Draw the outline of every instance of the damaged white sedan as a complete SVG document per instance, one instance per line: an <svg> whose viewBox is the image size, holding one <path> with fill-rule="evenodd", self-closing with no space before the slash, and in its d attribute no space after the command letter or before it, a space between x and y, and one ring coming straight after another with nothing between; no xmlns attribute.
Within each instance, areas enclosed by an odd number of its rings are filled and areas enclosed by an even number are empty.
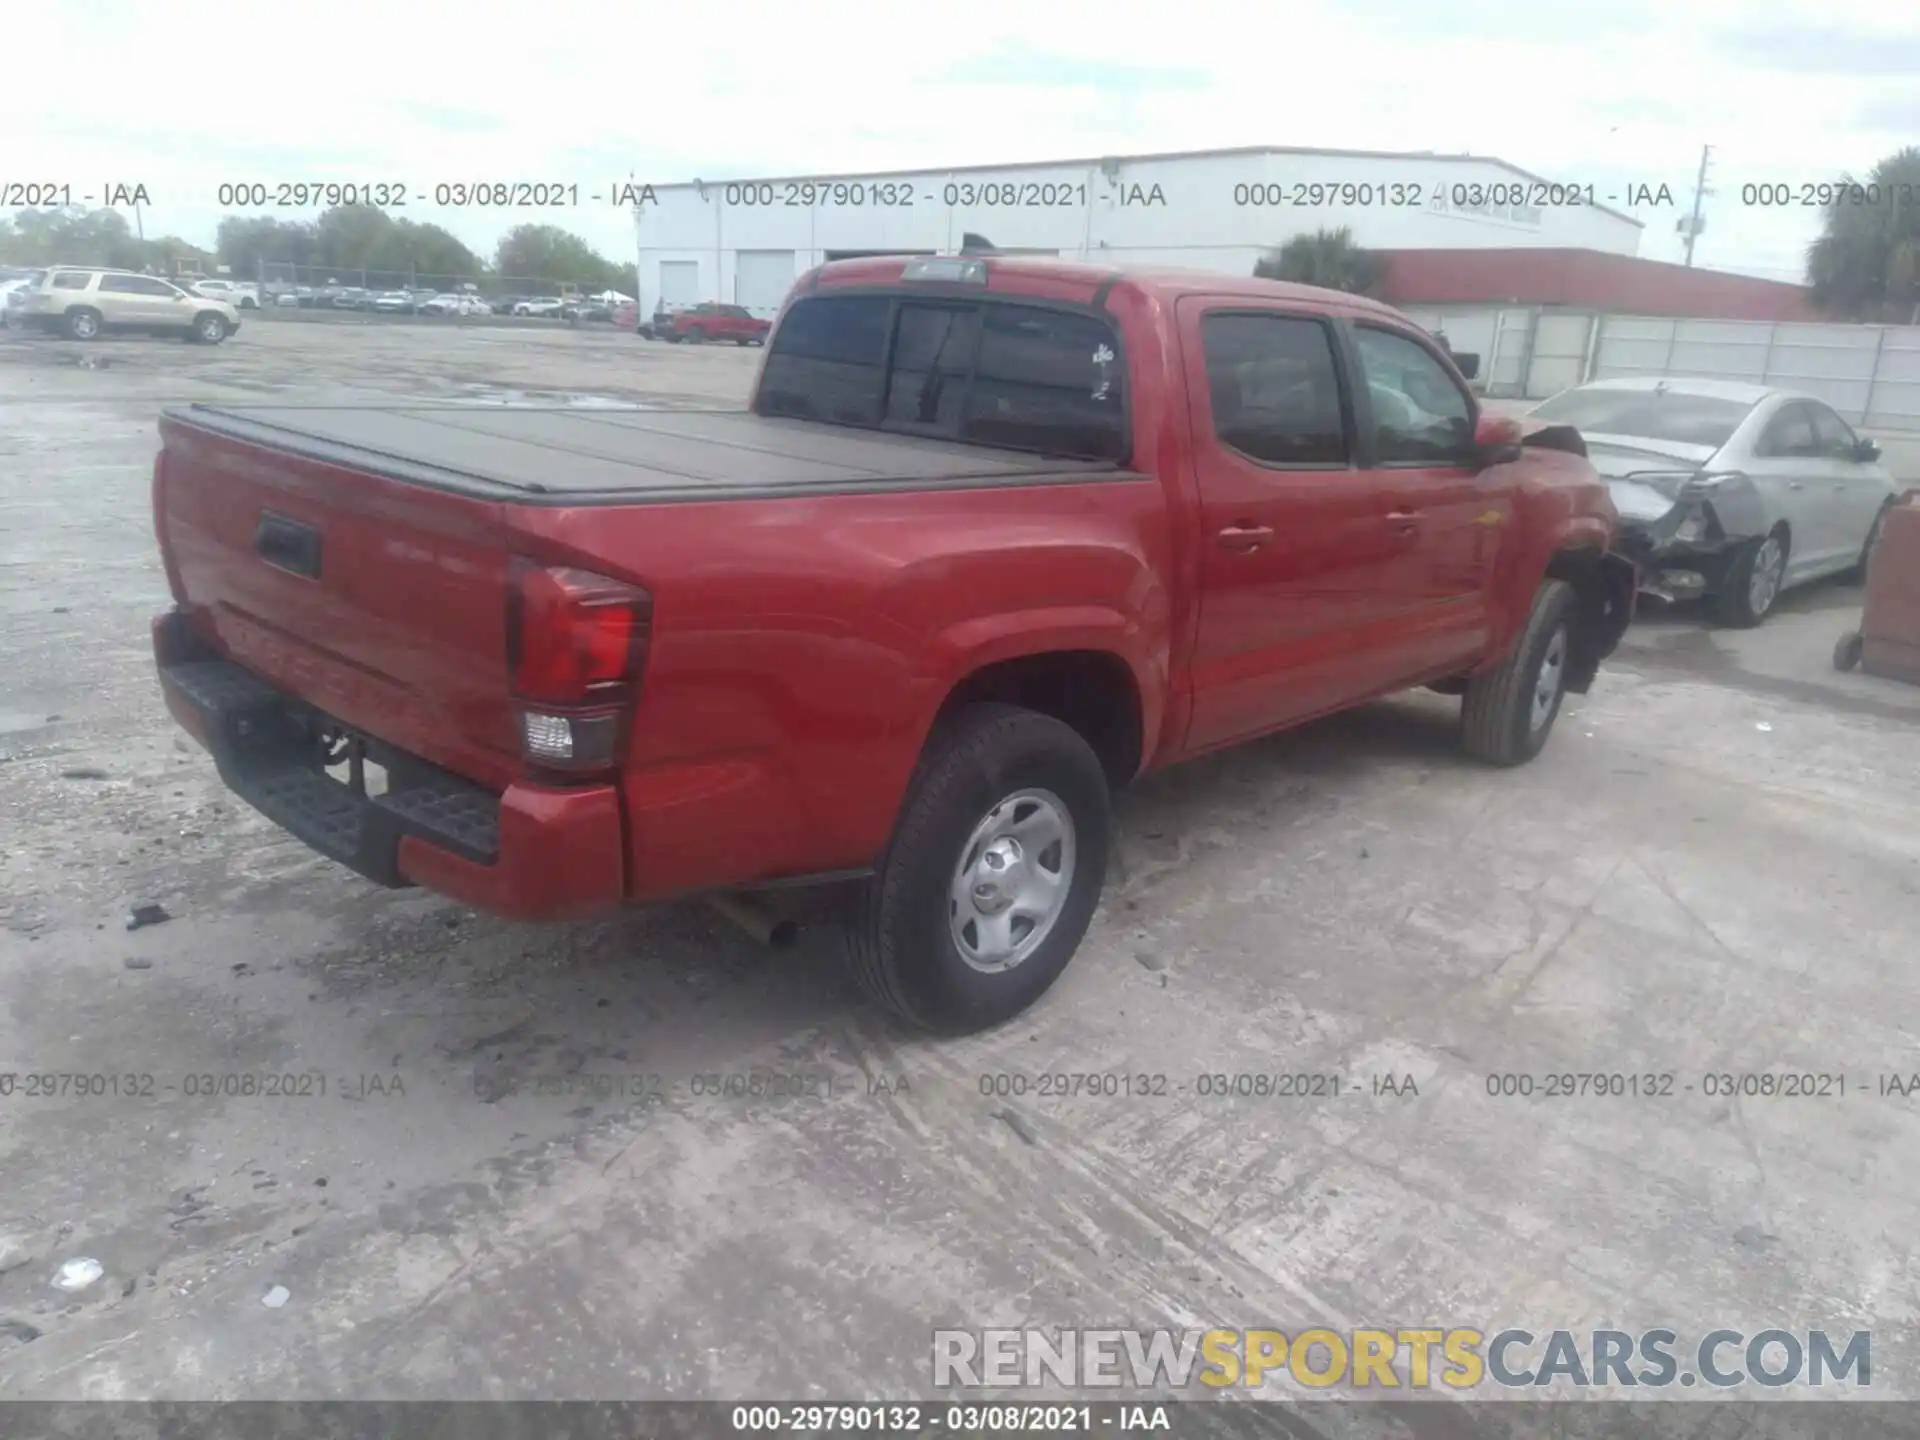
<svg viewBox="0 0 1920 1440"><path fill-rule="evenodd" d="M1827 403L1810 396L1748 383L1669 377L1602 380L1563 392L1532 409L1528 421L1576 428L1597 471L1607 479L1621 522L1618 547L1641 567L1643 591L1668 600L1707 596L1723 624L1750 627L1764 620L1784 590L1829 575L1864 568L1896 488L1872 439L1861 439Z"/></svg>

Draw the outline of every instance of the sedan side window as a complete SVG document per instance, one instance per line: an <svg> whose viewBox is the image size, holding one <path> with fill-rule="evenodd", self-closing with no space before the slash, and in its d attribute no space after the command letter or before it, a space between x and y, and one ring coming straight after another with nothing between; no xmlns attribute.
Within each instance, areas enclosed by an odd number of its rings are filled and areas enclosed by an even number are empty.
<svg viewBox="0 0 1920 1440"><path fill-rule="evenodd" d="M1409 338L1369 326L1357 326L1354 332L1373 410L1377 459L1380 464L1458 464L1464 460L1474 433L1471 401L1426 348Z"/></svg>
<svg viewBox="0 0 1920 1440"><path fill-rule="evenodd" d="M1852 459L1857 440L1851 429L1835 412L1824 406L1808 406L1819 453L1827 458Z"/></svg>
<svg viewBox="0 0 1920 1440"><path fill-rule="evenodd" d="M1763 456L1779 458L1810 457L1817 453L1816 439L1807 407L1800 404L1793 404L1784 408L1768 425L1761 438L1759 449Z"/></svg>

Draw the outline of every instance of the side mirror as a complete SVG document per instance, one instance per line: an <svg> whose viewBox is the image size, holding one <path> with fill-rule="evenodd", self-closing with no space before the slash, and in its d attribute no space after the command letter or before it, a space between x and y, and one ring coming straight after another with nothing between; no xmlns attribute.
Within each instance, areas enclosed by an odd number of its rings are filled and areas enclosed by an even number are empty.
<svg viewBox="0 0 1920 1440"><path fill-rule="evenodd" d="M1479 367L1479 357L1477 353L1468 353L1464 354L1449 352L1457 369L1463 378L1470 380L1477 378Z"/></svg>
<svg viewBox="0 0 1920 1440"><path fill-rule="evenodd" d="M1862 463L1869 463L1879 459L1882 453L1878 443L1869 438L1860 438L1853 448L1852 457L1855 461Z"/></svg>
<svg viewBox="0 0 1920 1440"><path fill-rule="evenodd" d="M1474 460L1481 469L1509 462L1519 457L1524 432L1521 421L1517 417L1483 411L1478 417L1473 438Z"/></svg>

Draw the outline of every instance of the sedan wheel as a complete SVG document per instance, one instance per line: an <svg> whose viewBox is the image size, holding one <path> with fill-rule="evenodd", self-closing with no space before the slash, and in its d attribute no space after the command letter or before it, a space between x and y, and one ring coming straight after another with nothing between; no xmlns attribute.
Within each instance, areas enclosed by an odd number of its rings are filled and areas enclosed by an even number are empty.
<svg viewBox="0 0 1920 1440"><path fill-rule="evenodd" d="M1777 530L1758 541L1750 542L1730 566L1716 600L1718 616L1722 623L1739 628L1758 626L1773 609L1783 586L1789 551L1788 538Z"/></svg>

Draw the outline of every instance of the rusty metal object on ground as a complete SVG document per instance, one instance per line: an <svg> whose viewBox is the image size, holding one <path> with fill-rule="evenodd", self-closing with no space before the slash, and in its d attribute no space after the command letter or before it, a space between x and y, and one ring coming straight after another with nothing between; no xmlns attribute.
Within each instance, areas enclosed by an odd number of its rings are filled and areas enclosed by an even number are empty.
<svg viewBox="0 0 1920 1440"><path fill-rule="evenodd" d="M1866 673L1920 685L1920 489L1911 489L1894 502L1884 515L1878 541L1873 550L1866 580L1860 667Z"/></svg>

